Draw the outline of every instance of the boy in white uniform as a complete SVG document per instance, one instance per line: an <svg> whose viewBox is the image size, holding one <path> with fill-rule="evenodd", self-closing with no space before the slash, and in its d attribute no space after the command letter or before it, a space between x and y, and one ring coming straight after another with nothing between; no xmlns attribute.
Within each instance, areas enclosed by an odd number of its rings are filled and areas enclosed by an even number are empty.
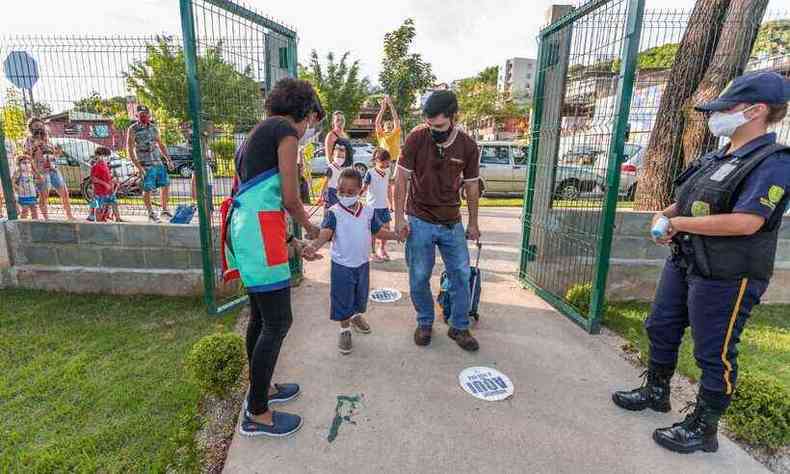
<svg viewBox="0 0 790 474"><path fill-rule="evenodd" d="M340 332L338 346L341 354L349 354L352 348L351 328L362 334L368 334L372 330L362 314L366 312L369 287L369 247L373 235L379 238L396 239L396 235L385 227L375 216L374 209L359 202L360 191L362 187L362 176L352 168L346 168L340 174L338 181L338 203L327 209L318 239L306 246L303 252L307 258L311 258L328 241L332 241L332 259L330 293L331 303L329 319L340 322Z"/></svg>
<svg viewBox="0 0 790 474"><path fill-rule="evenodd" d="M390 209L392 187L390 185L390 166L391 158L389 152L382 148L375 148L373 155L373 159L375 164L374 168L368 171L363 181L364 183L361 193L363 195L367 195L367 205L374 208L374 214L388 229L391 218ZM374 261L390 261L386 246L387 239L378 239L374 238L372 242L371 257ZM376 240L380 240L381 244L380 249L380 253L376 253Z"/></svg>

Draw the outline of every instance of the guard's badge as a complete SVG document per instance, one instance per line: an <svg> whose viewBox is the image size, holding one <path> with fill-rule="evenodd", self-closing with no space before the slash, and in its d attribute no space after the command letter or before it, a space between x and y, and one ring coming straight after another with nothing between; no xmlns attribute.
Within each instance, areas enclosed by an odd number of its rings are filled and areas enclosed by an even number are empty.
<svg viewBox="0 0 790 474"><path fill-rule="evenodd" d="M693 217L697 217L706 216L710 215L710 206L708 203L701 201L694 201L691 207L691 213Z"/></svg>
<svg viewBox="0 0 790 474"><path fill-rule="evenodd" d="M778 204L784 196L785 192L784 188L780 186L774 185L769 188L768 195L768 200L774 204Z"/></svg>

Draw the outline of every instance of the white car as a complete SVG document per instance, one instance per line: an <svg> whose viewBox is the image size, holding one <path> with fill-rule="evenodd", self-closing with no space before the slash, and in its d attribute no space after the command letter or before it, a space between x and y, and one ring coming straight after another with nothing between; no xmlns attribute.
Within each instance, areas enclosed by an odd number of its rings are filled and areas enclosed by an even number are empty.
<svg viewBox="0 0 790 474"><path fill-rule="evenodd" d="M70 193L79 193L86 195L84 187L85 178L90 176L91 162L96 150L100 145L88 140L74 138L52 137L48 140L63 150L63 155L57 159L58 168ZM114 176L120 180L124 180L137 172L132 162L112 152L108 164Z"/></svg>

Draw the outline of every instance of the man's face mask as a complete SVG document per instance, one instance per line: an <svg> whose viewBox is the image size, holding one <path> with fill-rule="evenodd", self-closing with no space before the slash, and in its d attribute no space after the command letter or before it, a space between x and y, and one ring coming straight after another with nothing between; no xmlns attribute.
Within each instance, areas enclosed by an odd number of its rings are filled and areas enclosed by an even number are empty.
<svg viewBox="0 0 790 474"><path fill-rule="evenodd" d="M150 117L150 115L146 113L143 113L139 115L139 121L143 124L149 124L151 120Z"/></svg>
<svg viewBox="0 0 790 474"><path fill-rule="evenodd" d="M446 124L440 125L432 125L426 121L426 122L430 128L431 136L434 142L438 144L446 142L450 137L453 127L452 121ZM447 130L439 130L445 126L447 126Z"/></svg>
<svg viewBox="0 0 790 474"><path fill-rule="evenodd" d="M750 122L752 120L744 113L754 106L751 106L741 111L732 113L722 112L715 112L708 118L708 125L712 134L717 137L731 137L739 127Z"/></svg>

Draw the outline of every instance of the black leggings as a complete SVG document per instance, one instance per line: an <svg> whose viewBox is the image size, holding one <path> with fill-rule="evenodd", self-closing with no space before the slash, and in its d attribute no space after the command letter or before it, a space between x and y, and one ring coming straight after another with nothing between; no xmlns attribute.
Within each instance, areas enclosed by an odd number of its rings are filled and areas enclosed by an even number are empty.
<svg viewBox="0 0 790 474"><path fill-rule="evenodd" d="M290 288L285 288L280 290L263 293L249 293L251 309L250 316L246 337L246 347L250 370L249 411L255 415L264 414L268 409L268 392L283 340L287 334L292 323L292 316L290 294Z"/></svg>

